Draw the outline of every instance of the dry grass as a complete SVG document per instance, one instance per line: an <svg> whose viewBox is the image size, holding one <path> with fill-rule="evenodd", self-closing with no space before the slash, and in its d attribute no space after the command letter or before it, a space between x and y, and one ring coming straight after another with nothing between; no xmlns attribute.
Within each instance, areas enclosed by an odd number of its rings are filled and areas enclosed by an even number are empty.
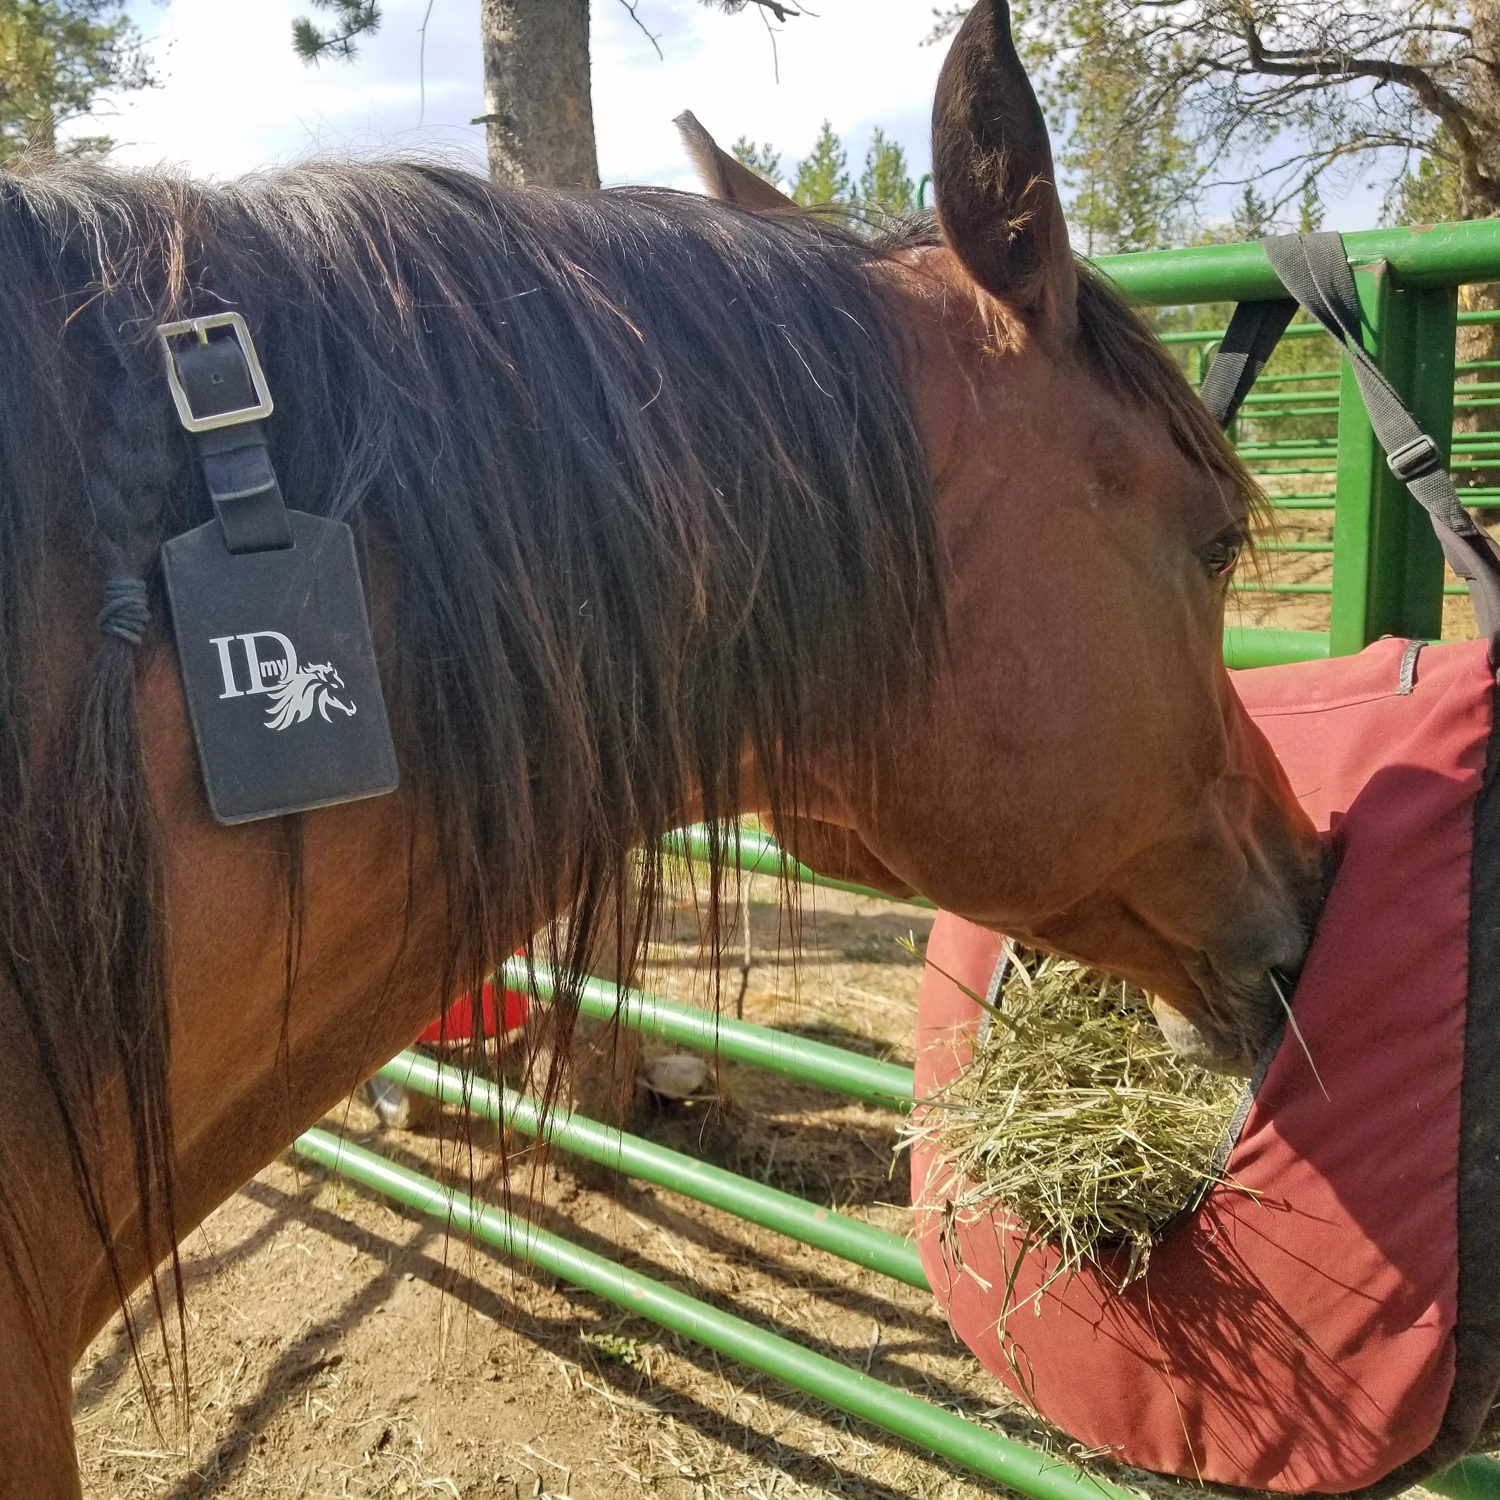
<svg viewBox="0 0 1500 1500"><path fill-rule="evenodd" d="M934 1138L966 1184L955 1200L953 1218L959 1222L1003 1208L1025 1225L1032 1239L1050 1241L1062 1252L1061 1273L1123 1246L1130 1251L1126 1282L1142 1270L1153 1242L1216 1178L1215 1155L1242 1093L1242 1084L1185 1063L1164 1043L1143 993L1072 962L1012 952L1006 980L994 1002L974 995L985 1011L971 1064L921 1112L912 1133Z"/></svg>

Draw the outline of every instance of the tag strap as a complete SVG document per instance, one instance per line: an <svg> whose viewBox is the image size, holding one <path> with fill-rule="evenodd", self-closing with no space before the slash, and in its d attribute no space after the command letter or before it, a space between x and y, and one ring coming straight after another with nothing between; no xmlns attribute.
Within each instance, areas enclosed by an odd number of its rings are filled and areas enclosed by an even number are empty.
<svg viewBox="0 0 1500 1500"><path fill-rule="evenodd" d="M168 378L181 423L193 438L205 482L229 553L238 554L283 549L293 546L291 522L270 455L263 418L274 408L248 329L239 313L225 313L162 326L158 331L166 356Z"/></svg>

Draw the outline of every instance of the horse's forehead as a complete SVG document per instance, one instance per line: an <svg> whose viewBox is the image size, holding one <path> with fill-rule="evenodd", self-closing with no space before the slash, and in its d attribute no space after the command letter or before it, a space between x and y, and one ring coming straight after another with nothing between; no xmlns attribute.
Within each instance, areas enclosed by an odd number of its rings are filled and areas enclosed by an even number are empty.
<svg viewBox="0 0 1500 1500"><path fill-rule="evenodd" d="M1026 446L1024 432L1040 437L1060 468L1087 467L1090 489L1118 496L1149 493L1162 502L1175 495L1183 504L1244 511L1244 499L1226 477L1190 463L1175 440L1169 418L1109 387L1083 359L1062 357L1030 338L1024 319L976 285L951 251L941 246L921 246L892 257L892 290L902 307L914 404L936 476L964 468L988 451L1014 465Z"/></svg>
<svg viewBox="0 0 1500 1500"><path fill-rule="evenodd" d="M941 247L924 247L895 259L891 287L897 303L914 409L934 474L942 488L944 476L986 467L986 454L1008 466L1020 461L1028 437L1056 428L1056 440L1068 439L1064 456L1071 462L1082 448L1117 449L1124 438L1107 392L1098 400L1080 363L1040 347L1017 314L977 287L952 254Z"/></svg>

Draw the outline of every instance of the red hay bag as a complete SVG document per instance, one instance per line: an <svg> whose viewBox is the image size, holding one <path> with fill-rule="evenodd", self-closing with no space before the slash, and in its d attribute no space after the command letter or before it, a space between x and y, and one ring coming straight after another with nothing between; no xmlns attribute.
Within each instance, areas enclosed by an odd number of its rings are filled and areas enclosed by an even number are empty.
<svg viewBox="0 0 1500 1500"><path fill-rule="evenodd" d="M1500 800L1486 791L1495 679L1485 642L1423 647L1388 639L1353 657L1235 673L1236 688L1277 751L1302 802L1330 843L1338 871L1295 997L1295 1014L1322 1083L1289 1033L1264 1070L1226 1169L1238 1185L1212 1188L1201 1208L1154 1249L1145 1275L1121 1294L1093 1267L1041 1289L1058 1262L1050 1246L1028 1250L1011 1293L1008 1359L997 1322L1021 1235L1002 1211L942 1232L953 1175L930 1142L913 1152L913 1195L924 1268L956 1332L995 1376L1017 1389L1014 1358L1042 1415L1087 1445L1143 1467L1200 1481L1294 1492L1391 1492L1450 1462L1475 1442L1500 1386L1500 1273L1493 1232L1500 1203L1497 1127L1500 938L1495 931ZM934 925L920 998L915 1087L919 1101L943 1088L969 1059L979 1010L939 969L984 994L1001 939L946 914Z"/></svg>

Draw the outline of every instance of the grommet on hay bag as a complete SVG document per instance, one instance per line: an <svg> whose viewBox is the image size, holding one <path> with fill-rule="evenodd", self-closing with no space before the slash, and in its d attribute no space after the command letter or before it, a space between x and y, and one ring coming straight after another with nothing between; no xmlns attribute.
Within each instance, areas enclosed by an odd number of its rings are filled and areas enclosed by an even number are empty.
<svg viewBox="0 0 1500 1500"><path fill-rule="evenodd" d="M1500 1210L1499 1107L1500 995L1500 800L1489 774L1495 680L1487 642L1416 648L1388 639L1351 658L1240 672L1234 682L1326 839L1335 873L1326 909L1294 997L1300 1040L1289 1031L1266 1065L1225 1170L1198 1210L1154 1248L1144 1276L1120 1292L1106 1270L1090 1266L1048 1283L1058 1252L1032 1242L1002 1211L948 1223L953 1177L930 1139L915 1144L912 1172L924 1269L959 1335L989 1369L1075 1438L1133 1464L1202 1481L1288 1492L1392 1492L1451 1462L1476 1442L1500 1386L1500 1278L1490 1231ZM984 993L999 954L1000 938L944 915L933 929L919 1005L916 1097L940 1091L967 1061L981 1012L952 980Z"/></svg>

